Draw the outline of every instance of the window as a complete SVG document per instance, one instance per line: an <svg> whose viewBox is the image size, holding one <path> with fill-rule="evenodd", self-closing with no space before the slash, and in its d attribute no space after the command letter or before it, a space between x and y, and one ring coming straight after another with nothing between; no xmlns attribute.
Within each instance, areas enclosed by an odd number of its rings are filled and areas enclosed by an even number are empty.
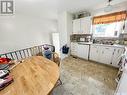
<svg viewBox="0 0 127 95"><path fill-rule="evenodd" d="M124 23L122 20L121 22L117 22L105 24L97 24L93 25L93 36L96 37L118 37L119 35L122 31Z"/></svg>
<svg viewBox="0 0 127 95"><path fill-rule="evenodd" d="M93 17L93 24L92 22L93 26L93 36L98 37L119 37L119 34L123 32L123 27L124 29L123 25L124 27L124 23L127 18L127 11L119 11L121 12L117 12L103 15L99 16L97 16Z"/></svg>

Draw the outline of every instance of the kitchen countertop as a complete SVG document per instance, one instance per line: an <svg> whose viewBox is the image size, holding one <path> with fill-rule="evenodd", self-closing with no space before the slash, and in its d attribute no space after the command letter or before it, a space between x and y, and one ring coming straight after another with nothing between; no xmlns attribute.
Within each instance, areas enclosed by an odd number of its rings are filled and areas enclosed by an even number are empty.
<svg viewBox="0 0 127 95"><path fill-rule="evenodd" d="M86 45L90 45L94 43L89 42L76 42L79 44Z"/></svg>
<svg viewBox="0 0 127 95"><path fill-rule="evenodd" d="M116 47L121 48L125 48L125 46L123 45L116 44L112 45L102 44L90 44L93 45L98 45L110 47Z"/></svg>
<svg viewBox="0 0 127 95"><path fill-rule="evenodd" d="M125 48L125 46L123 45L116 44L112 45L104 44L94 44L91 42L73 42L76 43L84 45L98 45L110 47L116 47L121 48Z"/></svg>

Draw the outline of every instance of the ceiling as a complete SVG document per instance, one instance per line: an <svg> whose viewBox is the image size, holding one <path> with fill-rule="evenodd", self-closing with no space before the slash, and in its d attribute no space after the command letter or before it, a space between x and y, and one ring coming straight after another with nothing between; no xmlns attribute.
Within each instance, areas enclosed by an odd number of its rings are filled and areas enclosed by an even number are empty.
<svg viewBox="0 0 127 95"><path fill-rule="evenodd" d="M20 2L25 2L26 5L28 2L29 6L31 4L33 4L33 7L45 8L45 9L47 8L53 10L57 10L59 12L64 11L68 11L74 13L72 12L76 12L80 11L85 10L89 11L94 10L96 9L105 7L108 3L107 4L108 0L17 0ZM111 4L113 5L118 4L123 2L127 2L127 0L113 0Z"/></svg>
<svg viewBox="0 0 127 95"><path fill-rule="evenodd" d="M36 19L36 17L40 18L57 19L57 16L58 12L67 11L73 13L83 11L88 11L90 12L95 10L98 9L105 7L107 4L107 0L15 0L16 14L17 15L24 15L29 17L31 14L31 17L35 17ZM127 2L127 0L113 0L112 4L114 5L117 4Z"/></svg>
<svg viewBox="0 0 127 95"><path fill-rule="evenodd" d="M89 11L93 11L93 10L105 7L108 3L107 4L108 0L58 0L58 11L68 11L74 13L74 12L78 12L84 10ZM113 5L115 5L121 3L127 2L127 0L114 0L110 3Z"/></svg>
<svg viewBox="0 0 127 95"><path fill-rule="evenodd" d="M105 1L107 0L58 0L58 5L59 3L58 8L59 6L58 10L60 11L64 11L75 12L85 10L91 10L92 8L93 7L104 2Z"/></svg>

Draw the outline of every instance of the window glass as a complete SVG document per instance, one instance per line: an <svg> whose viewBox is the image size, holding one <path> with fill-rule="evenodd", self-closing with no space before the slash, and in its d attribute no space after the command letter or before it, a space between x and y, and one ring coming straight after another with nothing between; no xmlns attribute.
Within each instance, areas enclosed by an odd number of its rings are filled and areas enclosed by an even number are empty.
<svg viewBox="0 0 127 95"><path fill-rule="evenodd" d="M114 22L116 23L104 24L99 24L93 25L93 36L96 37L118 37L121 32L122 32L122 27L123 29L124 22Z"/></svg>

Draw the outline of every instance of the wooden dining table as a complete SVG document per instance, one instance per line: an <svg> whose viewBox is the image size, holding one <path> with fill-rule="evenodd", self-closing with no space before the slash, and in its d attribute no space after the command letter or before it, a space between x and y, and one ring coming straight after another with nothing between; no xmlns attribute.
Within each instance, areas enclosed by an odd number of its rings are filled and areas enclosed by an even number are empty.
<svg viewBox="0 0 127 95"><path fill-rule="evenodd" d="M10 75L14 78L14 82L12 83L4 89L0 91L0 95L48 95L53 89L56 83L59 78L59 68L56 63L53 62L41 56L35 56L28 58L24 60L25 61L19 64L14 68L11 70Z"/></svg>

